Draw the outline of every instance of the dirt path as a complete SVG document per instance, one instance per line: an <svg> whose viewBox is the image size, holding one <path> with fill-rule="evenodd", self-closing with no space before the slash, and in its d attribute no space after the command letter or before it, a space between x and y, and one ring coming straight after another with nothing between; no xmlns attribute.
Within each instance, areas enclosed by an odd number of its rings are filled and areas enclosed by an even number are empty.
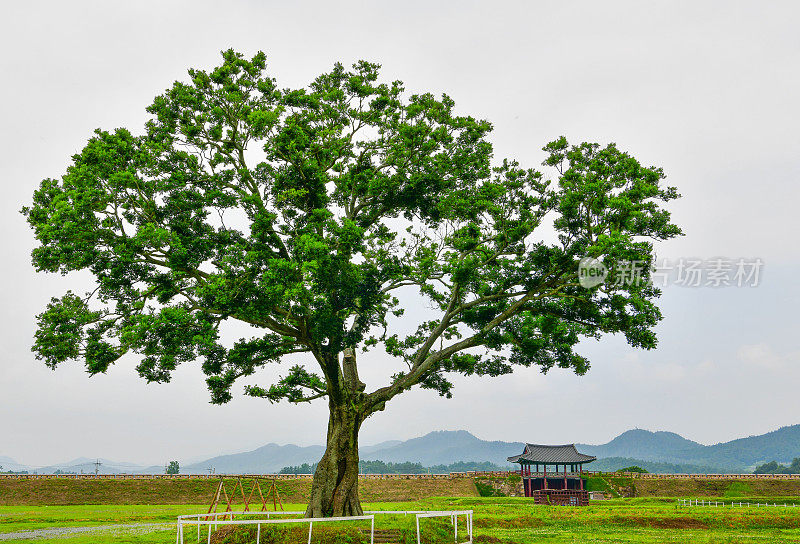
<svg viewBox="0 0 800 544"><path fill-rule="evenodd" d="M21 540L47 538L61 538L85 533L100 532L132 532L143 533L175 527L173 523L133 523L131 524L125 524L103 525L84 527L53 527L7 533L0 533L0 541Z"/></svg>

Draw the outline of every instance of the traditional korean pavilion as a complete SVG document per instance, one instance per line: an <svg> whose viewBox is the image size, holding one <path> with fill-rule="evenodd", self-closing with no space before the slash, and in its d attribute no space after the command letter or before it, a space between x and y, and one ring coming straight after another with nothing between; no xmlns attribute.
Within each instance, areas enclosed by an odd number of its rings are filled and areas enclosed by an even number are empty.
<svg viewBox="0 0 800 544"><path fill-rule="evenodd" d="M508 458L508 462L519 463L525 497L537 497L537 503L558 504L570 504L577 505L588 504L588 494L585 490L583 480L580 476L584 464L594 461L597 457L579 453L573 444L563 445L551 445L527 444L522 454Z"/></svg>

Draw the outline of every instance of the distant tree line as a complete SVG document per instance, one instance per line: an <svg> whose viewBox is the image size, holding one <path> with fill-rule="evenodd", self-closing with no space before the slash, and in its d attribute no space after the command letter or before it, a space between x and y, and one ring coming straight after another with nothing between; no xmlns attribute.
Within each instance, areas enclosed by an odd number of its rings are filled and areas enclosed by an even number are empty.
<svg viewBox="0 0 800 544"><path fill-rule="evenodd" d="M4 470L4 466L0 465L0 474L28 474L28 470L18 471L8 470Z"/></svg>
<svg viewBox="0 0 800 544"><path fill-rule="evenodd" d="M798 458L794 458L790 465L786 466L773 461L757 466L753 474L800 474L800 457Z"/></svg>
<svg viewBox="0 0 800 544"><path fill-rule="evenodd" d="M360 460L359 465L359 471L363 474L444 474L452 472L481 471L494 471L509 470L509 467L500 466L490 462L458 462L446 465L442 464L426 467L417 462L402 462L398 463L379 461ZM281 469L279 474L313 474L316 468L316 464L303 463L297 466L288 466Z"/></svg>
<svg viewBox="0 0 800 544"><path fill-rule="evenodd" d="M607 458L602 458L585 466L585 470L607 472L624 471L634 466L639 467L650 473L675 474L697 474L720 473L729 473L734 471L717 466L709 466L648 461L633 458L615 457L609 457Z"/></svg>

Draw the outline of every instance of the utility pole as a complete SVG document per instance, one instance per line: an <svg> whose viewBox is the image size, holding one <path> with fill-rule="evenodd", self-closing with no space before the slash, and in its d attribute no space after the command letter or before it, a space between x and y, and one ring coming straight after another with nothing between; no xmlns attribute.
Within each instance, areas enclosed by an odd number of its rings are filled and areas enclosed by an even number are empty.
<svg viewBox="0 0 800 544"><path fill-rule="evenodd" d="M95 475L97 476L99 473L99 468L102 464L99 460L98 458L93 464L95 465Z"/></svg>

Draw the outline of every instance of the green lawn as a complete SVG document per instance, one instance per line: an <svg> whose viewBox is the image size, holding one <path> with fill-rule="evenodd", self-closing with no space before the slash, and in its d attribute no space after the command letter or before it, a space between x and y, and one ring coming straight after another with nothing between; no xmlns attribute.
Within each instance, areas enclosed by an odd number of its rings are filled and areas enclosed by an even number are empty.
<svg viewBox="0 0 800 544"><path fill-rule="evenodd" d="M675 499L621 499L593 502L591 506L579 508L569 507L534 506L529 499L496 497L470 498L442 498L400 503L367 503L364 508L376 510L448 509L473 509L476 541L502 543L693 543L800 543L800 508L731 508L677 507ZM175 521L178 514L204 512L207 507L196 505L143 505L137 506L82 505L78 506L0 506L0 533L59 527L87 527L120 524L171 524L157 530L150 527L89 533L66 537L8 541L15 542L75 544L104 543L170 544L175 542ZM385 526L412 525L414 518L410 516L407 521L401 518L385 518ZM187 528L187 543L196 542L196 531ZM302 510L304 505L288 503L286 510ZM747 497L753 502L765 502L765 498ZM381 528L381 518L376 518L376 528Z"/></svg>

